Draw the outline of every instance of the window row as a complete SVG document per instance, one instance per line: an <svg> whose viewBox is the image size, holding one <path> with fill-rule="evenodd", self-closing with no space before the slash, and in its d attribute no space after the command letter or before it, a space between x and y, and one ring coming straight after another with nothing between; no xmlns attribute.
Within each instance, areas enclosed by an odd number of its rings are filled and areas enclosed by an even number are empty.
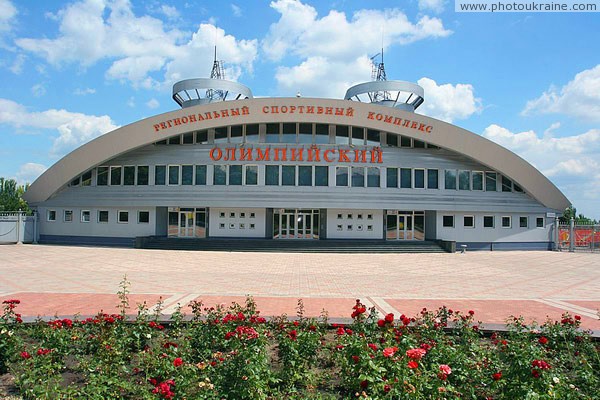
<svg viewBox="0 0 600 400"><path fill-rule="evenodd" d="M421 148L427 148L438 149L438 147L419 140L408 137L355 126L322 124L314 123L292 123L267 123L262 127L263 137L260 137L261 128L259 124L236 125L185 133L155 143L159 145L177 145L233 143L275 143L298 144L330 144L378 146L386 145L390 147Z"/></svg>
<svg viewBox="0 0 600 400"><path fill-rule="evenodd" d="M98 210L96 213L96 222L101 223L108 223L110 222L109 218L110 214L108 210ZM150 222L150 212L143 210L137 210L137 223L146 224ZM117 213L117 223L130 223L129 211L118 210ZM80 223L90 223L92 212L89 210L80 210ZM74 221L74 210L63 210L62 221L69 223ZM57 210L47 210L47 222L53 222L57 221Z"/></svg>
<svg viewBox="0 0 600 400"><path fill-rule="evenodd" d="M495 172L484 171L456 170L444 170L444 177L445 189L454 190L491 191L514 192L523 192L523 189L517 184L508 178ZM500 188L497 187L500 183Z"/></svg>
<svg viewBox="0 0 600 400"><path fill-rule="evenodd" d="M400 168L387 168L387 174L386 183L388 188L417 188L438 189L439 185L438 181L439 177L438 169L422 169Z"/></svg>
<svg viewBox="0 0 600 400"><path fill-rule="evenodd" d="M496 217L492 215L483 216L482 224L484 228L496 228ZM463 228L476 228L475 216L471 215L465 215L463 218ZM455 228L455 219L454 215L443 215L442 222L443 227L451 228ZM500 226L503 228L512 228L512 216L500 216ZM519 228L530 228L529 217L525 216L519 216ZM543 217L536 217L535 222L535 228L545 228L545 222Z"/></svg>

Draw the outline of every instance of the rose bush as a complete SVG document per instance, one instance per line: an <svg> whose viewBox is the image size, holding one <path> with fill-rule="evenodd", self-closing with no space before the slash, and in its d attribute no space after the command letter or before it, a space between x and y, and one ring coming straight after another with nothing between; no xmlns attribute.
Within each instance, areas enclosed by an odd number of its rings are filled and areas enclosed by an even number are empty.
<svg viewBox="0 0 600 400"><path fill-rule="evenodd" d="M301 301L297 318L278 317L267 320L261 316L253 300L229 306L206 307L200 302L191 303L192 315L186 319L179 309L168 321L161 319L160 310L151 314L143 304L134 319L126 318L128 303L124 289L121 312L117 314L102 313L87 319L60 319L23 324L17 311L19 300L5 300L0 318L0 368L9 371L21 396L26 399L342 399L357 397L375 399L595 399L600 391L600 367L599 346L587 332L580 330L580 317L566 314L558 321L548 321L541 325L526 325L521 317L510 319L505 332L483 333L473 311L463 313L443 307L434 311L424 309L416 316L387 314L381 317L358 301L349 313L350 324L329 324L326 317L317 320L303 317Z"/></svg>

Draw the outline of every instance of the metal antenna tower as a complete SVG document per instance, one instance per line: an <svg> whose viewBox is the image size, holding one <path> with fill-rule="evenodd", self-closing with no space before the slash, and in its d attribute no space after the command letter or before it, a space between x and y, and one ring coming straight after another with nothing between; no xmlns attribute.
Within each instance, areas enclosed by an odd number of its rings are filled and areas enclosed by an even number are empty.
<svg viewBox="0 0 600 400"><path fill-rule="evenodd" d="M217 60L217 48L215 45L214 52L214 60L212 70L210 75L210 79L218 79L222 80L225 79L224 69L223 65L223 61ZM206 97L211 101L224 101L227 95L227 92L222 90L216 89L208 89L206 92Z"/></svg>
<svg viewBox="0 0 600 400"><path fill-rule="evenodd" d="M372 66L372 81L387 81L387 79L384 64L384 51L382 47L381 52L370 58ZM371 102L378 102L388 100L392 97L388 91L376 91L376 92L370 92ZM375 59L381 54L381 61L377 64L375 63Z"/></svg>

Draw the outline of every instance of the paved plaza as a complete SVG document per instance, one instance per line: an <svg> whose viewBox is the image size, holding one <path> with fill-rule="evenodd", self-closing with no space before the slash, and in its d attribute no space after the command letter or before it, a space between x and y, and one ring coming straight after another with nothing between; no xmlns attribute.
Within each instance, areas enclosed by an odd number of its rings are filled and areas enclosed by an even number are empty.
<svg viewBox="0 0 600 400"><path fill-rule="evenodd" d="M145 302L151 307L162 297L166 314L173 312L178 304L185 306L193 299L202 299L207 306L241 300L252 294L264 316L286 314L294 316L298 298L304 299L306 314L317 317L324 308L332 318L348 318L356 298L384 313L415 315L424 307L431 309L444 305L461 311L474 310L481 321L488 324L501 324L511 315L523 315L528 320L545 321L548 316L556 320L565 312L581 315L583 327L600 332L600 255L587 253L563 253L543 251L511 252L469 252L463 254L332 254L213 252L35 245L1 245L0 250L0 300L14 298L22 300L18 310L26 317L62 315L90 315L102 310L109 313L116 312L118 284L126 274L130 283L131 303Z"/></svg>

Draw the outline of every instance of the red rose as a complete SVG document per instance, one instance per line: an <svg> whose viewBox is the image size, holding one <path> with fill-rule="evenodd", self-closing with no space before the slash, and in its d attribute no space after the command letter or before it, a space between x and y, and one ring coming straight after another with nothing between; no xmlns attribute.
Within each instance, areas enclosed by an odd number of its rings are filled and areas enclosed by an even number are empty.
<svg viewBox="0 0 600 400"><path fill-rule="evenodd" d="M389 323L393 323L394 319L394 314L392 313L390 313L385 316L385 322Z"/></svg>
<svg viewBox="0 0 600 400"><path fill-rule="evenodd" d="M26 351L24 351L20 353L20 356L24 359L28 359L32 357L31 354Z"/></svg>
<svg viewBox="0 0 600 400"><path fill-rule="evenodd" d="M387 358L389 358L393 356L398 349L397 347L388 347L383 350L383 356Z"/></svg>
<svg viewBox="0 0 600 400"><path fill-rule="evenodd" d="M541 336L538 341L540 344L545 345L548 343L548 339L546 337L542 336Z"/></svg>
<svg viewBox="0 0 600 400"><path fill-rule="evenodd" d="M501 379L502 377L502 373L500 370L499 372L492 374L492 377L494 381L497 381Z"/></svg>
<svg viewBox="0 0 600 400"><path fill-rule="evenodd" d="M384 327L386 322L384 321L386 320L380 319L377 323L378 327L382 328L383 327Z"/></svg>
<svg viewBox="0 0 600 400"><path fill-rule="evenodd" d="M173 364L175 367L179 367L179 366L183 365L183 361L182 358L179 357L174 359Z"/></svg>
<svg viewBox="0 0 600 400"><path fill-rule="evenodd" d="M391 389L391 386L387 384L385 385L384 386L384 392L388 393Z"/></svg>
<svg viewBox="0 0 600 400"><path fill-rule="evenodd" d="M452 374L451 373L452 371L449 365L443 364L439 366L439 368L440 372L446 375Z"/></svg>
<svg viewBox="0 0 600 400"><path fill-rule="evenodd" d="M426 353L425 349L417 348L415 349L410 349L406 351L406 355L411 359L419 361Z"/></svg>
<svg viewBox="0 0 600 400"><path fill-rule="evenodd" d="M418 368L418 362L416 361L409 361L407 365L409 369L414 369Z"/></svg>
<svg viewBox="0 0 600 400"><path fill-rule="evenodd" d="M355 364L358 364L360 360L359 356L355 355L354 356L353 354L352 359Z"/></svg>

